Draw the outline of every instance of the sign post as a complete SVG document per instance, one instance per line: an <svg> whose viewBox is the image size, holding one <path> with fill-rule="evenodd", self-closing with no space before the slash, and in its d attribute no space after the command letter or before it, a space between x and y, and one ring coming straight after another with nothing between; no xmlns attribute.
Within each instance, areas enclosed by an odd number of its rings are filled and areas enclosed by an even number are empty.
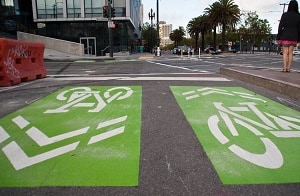
<svg viewBox="0 0 300 196"><path fill-rule="evenodd" d="M109 45L110 57L113 57L113 48L112 35L113 37L112 32L112 18L111 20L112 16L112 5L111 7L112 0L108 0L108 25L109 41Z"/></svg>

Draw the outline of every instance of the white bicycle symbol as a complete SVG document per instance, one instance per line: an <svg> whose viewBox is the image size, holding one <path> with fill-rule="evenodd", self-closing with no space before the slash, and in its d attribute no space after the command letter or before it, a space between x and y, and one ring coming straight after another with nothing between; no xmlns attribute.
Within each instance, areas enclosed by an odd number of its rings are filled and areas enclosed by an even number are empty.
<svg viewBox="0 0 300 196"><path fill-rule="evenodd" d="M99 112L104 108L110 103L115 100L120 100L125 99L129 97L133 94L133 90L131 88L127 87L116 87L109 89L103 93L103 99L100 95L100 91L92 91L92 89L88 87L76 87L78 88L73 88L69 90L64 91L57 96L57 100L64 101L66 101L66 104L58 108L54 109L50 109L44 112L45 113L64 113L69 112L70 108L75 107L73 108L79 107L94 108L87 111L89 112ZM92 97L96 98L94 102L82 102L87 99Z"/></svg>
<svg viewBox="0 0 300 196"><path fill-rule="evenodd" d="M241 126L245 128L256 136L258 136L265 147L265 152L262 154L256 154L249 151L235 144L230 145L228 149L236 155L245 160L256 165L266 168L271 169L276 169L281 167L284 163L284 159L281 152L274 142L263 134L261 130L269 131L273 135L278 138L300 138L300 126L295 123L300 123L300 119L298 119L286 116L275 116L271 114L262 112L256 107L256 103L250 102L239 103L240 107L229 107L227 108L223 106L223 103L218 102L214 102L213 104L219 112L219 115L214 115L208 118L208 125L211 132L216 139L223 145L229 143L230 139L223 134L224 131L220 129L219 124L222 119L225 123L227 128L232 136L239 136L239 130L236 129L236 126ZM261 123L236 113L237 111L252 112L261 120Z"/></svg>

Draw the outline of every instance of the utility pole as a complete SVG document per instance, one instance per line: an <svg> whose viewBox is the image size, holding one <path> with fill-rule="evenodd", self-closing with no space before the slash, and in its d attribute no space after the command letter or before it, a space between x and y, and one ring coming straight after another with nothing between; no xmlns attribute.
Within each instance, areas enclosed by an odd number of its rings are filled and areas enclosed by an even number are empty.
<svg viewBox="0 0 300 196"><path fill-rule="evenodd" d="M279 5L283 6L282 5L284 6L283 9L283 14L285 11L285 6L287 6L290 4L284 3Z"/></svg>

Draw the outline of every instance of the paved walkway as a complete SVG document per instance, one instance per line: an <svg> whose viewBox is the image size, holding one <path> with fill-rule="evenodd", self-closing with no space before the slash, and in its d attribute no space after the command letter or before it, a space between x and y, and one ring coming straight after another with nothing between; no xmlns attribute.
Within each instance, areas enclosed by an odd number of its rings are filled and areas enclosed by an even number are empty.
<svg viewBox="0 0 300 196"><path fill-rule="evenodd" d="M286 73L279 70L261 69L245 67L233 67L229 68L227 67L223 67L220 69L220 73L239 80L252 84L263 87L268 89L279 93L284 94L294 99L300 100L300 72L292 69L290 73Z"/></svg>

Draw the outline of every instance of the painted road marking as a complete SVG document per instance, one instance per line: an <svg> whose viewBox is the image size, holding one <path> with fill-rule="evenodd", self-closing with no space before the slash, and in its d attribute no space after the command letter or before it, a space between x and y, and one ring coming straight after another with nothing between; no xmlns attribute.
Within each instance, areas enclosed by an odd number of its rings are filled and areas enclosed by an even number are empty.
<svg viewBox="0 0 300 196"><path fill-rule="evenodd" d="M0 119L0 164L1 168L0 187L24 187L47 186L138 186L139 167L141 112L141 87L134 86L130 87L125 86L119 87L95 87L66 87L20 110Z"/></svg>
<svg viewBox="0 0 300 196"><path fill-rule="evenodd" d="M178 87L173 86L171 89L183 111L213 164L221 180L225 184L259 184L282 183L300 183L300 151L298 150L300 145L300 113L264 97L242 88L234 87Z"/></svg>
<svg viewBox="0 0 300 196"><path fill-rule="evenodd" d="M231 81L231 80L221 77L202 77L204 76L198 77L194 77L196 76L190 77L138 77L125 77L119 76L105 77L101 76L95 77L90 76L92 77L72 77L58 78L54 78L55 80L72 81L101 81L112 80L131 81L207 81L222 82L226 82Z"/></svg>
<svg viewBox="0 0 300 196"><path fill-rule="evenodd" d="M183 69L181 70L193 71L194 72L199 70L197 70L184 67L177 66L173 65L166 64L164 63L160 63L151 61L147 61L147 62L158 65L164 66L170 68Z"/></svg>
<svg viewBox="0 0 300 196"><path fill-rule="evenodd" d="M137 59L141 60L146 60L153 59L153 56L142 56Z"/></svg>

